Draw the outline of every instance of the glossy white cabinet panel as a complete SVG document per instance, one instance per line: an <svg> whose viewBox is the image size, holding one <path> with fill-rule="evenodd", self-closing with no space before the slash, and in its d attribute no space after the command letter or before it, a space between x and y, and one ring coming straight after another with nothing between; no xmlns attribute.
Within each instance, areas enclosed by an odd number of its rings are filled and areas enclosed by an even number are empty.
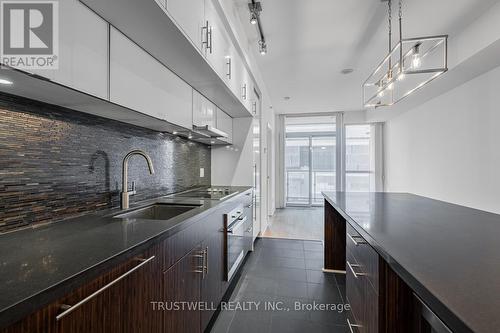
<svg viewBox="0 0 500 333"><path fill-rule="evenodd" d="M206 35L206 31L201 29L206 26L205 11L205 0L166 0L166 7L169 13L187 36L188 36L196 47L201 50L202 48L202 42Z"/></svg>
<svg viewBox="0 0 500 333"><path fill-rule="evenodd" d="M216 127L216 106L197 91L193 89L193 125L200 126L205 126L207 125L211 127Z"/></svg>
<svg viewBox="0 0 500 333"><path fill-rule="evenodd" d="M216 121L217 125L216 128L228 134L228 138L226 139L220 139L223 140L229 142L227 143L232 143L233 129L233 119L223 111L221 109L217 108L217 112Z"/></svg>
<svg viewBox="0 0 500 333"><path fill-rule="evenodd" d="M192 127L192 88L116 29L112 28L110 36L110 83L110 97L111 101L148 115L168 121L174 124L188 128Z"/></svg>
<svg viewBox="0 0 500 333"><path fill-rule="evenodd" d="M34 73L75 89L104 99L108 99L108 23L102 19L83 4L76 0L65 0L59 2L59 68L55 70L33 70Z"/></svg>
<svg viewBox="0 0 500 333"><path fill-rule="evenodd" d="M220 78L225 79L227 72L226 57L230 55L230 51L232 44L231 40L221 17L217 11L212 0L205 0L205 16L209 26L209 48L205 48L205 52L207 60L216 71Z"/></svg>

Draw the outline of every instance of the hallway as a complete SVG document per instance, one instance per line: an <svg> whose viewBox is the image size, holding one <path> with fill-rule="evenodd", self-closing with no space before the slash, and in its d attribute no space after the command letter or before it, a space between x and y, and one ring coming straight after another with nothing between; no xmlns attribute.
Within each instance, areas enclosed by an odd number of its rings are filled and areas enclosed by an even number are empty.
<svg viewBox="0 0 500 333"><path fill-rule="evenodd" d="M269 218L269 226L263 234L262 237L310 240L315 240L319 241L324 239L323 207L306 207L302 208L296 207L288 207L281 209L277 209L274 215Z"/></svg>
<svg viewBox="0 0 500 333"><path fill-rule="evenodd" d="M295 305L310 306L314 304L330 304L339 307L345 303L345 275L324 274L321 270L323 263L323 248L321 243L316 241L287 240L279 239L261 238L256 243L254 252L250 253L237 284L230 297L229 302L261 302L259 308L251 311L221 311L211 331L213 333L232 333L257 332L261 333L318 332L342 333L348 331L346 324L346 312L327 310L296 310ZM277 306L280 310L263 309L266 301Z"/></svg>

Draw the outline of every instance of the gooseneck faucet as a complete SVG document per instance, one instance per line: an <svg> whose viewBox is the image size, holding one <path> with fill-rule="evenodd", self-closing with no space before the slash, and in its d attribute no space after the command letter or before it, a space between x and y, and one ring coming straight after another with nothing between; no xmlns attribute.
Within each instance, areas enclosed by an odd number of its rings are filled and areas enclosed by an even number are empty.
<svg viewBox="0 0 500 333"><path fill-rule="evenodd" d="M140 150L133 150L124 157L122 169L122 181L121 204L121 209L129 209L129 199L130 195L136 194L135 185L134 181L132 184L132 189L133 190L129 191L128 186L128 162L130 158L135 155L139 155L145 158L147 162L150 174L154 174L154 170L152 161L148 155L144 151Z"/></svg>

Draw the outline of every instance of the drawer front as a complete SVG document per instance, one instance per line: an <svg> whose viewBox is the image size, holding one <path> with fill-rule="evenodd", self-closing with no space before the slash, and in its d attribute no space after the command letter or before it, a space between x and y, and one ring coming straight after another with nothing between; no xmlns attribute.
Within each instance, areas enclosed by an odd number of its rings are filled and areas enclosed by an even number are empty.
<svg viewBox="0 0 500 333"><path fill-rule="evenodd" d="M379 290L379 282L378 278L379 274L379 257L375 250L369 245L353 227L347 224L346 233L346 256L352 260L356 261L357 266L355 270L368 282L378 295ZM348 271L349 267L346 268Z"/></svg>
<svg viewBox="0 0 500 333"><path fill-rule="evenodd" d="M353 332L364 332L365 320L365 308L366 288L367 282L361 277L356 277L350 268L352 265L356 265L356 262L353 260L348 258L347 260L348 264L346 268L346 292L347 302L351 305L351 310L349 314L348 323Z"/></svg>

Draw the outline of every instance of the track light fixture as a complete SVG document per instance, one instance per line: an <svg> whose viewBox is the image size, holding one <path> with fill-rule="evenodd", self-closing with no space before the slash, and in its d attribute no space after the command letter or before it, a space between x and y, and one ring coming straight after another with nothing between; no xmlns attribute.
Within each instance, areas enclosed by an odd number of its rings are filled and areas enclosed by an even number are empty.
<svg viewBox="0 0 500 333"><path fill-rule="evenodd" d="M261 55L265 55L267 52L267 46L265 41L263 40L259 40L259 52Z"/></svg>
<svg viewBox="0 0 500 333"><path fill-rule="evenodd" d="M255 25L259 23L259 17L260 13L262 10L261 4L262 3L253 1L249 3L248 2L248 6L250 11L250 23L253 25Z"/></svg>
<svg viewBox="0 0 500 333"><path fill-rule="evenodd" d="M256 25L258 22L258 18L256 13L252 12L251 15L250 22L252 25Z"/></svg>
<svg viewBox="0 0 500 333"><path fill-rule="evenodd" d="M259 52L261 55L265 55L267 52L267 46L262 27L262 24L260 18L260 14L262 10L261 2L255 1L256 0L251 0L248 4L249 9L250 13L250 22L251 24L256 26L257 27L260 38L258 42Z"/></svg>

